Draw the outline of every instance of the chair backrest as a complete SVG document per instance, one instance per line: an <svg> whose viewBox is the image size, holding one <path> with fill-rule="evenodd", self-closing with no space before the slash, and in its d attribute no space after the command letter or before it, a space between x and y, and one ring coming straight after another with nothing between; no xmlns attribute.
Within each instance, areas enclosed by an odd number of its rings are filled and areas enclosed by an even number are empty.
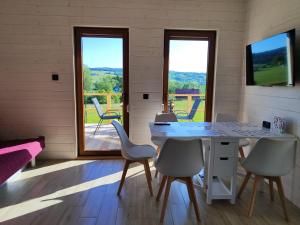
<svg viewBox="0 0 300 225"><path fill-rule="evenodd" d="M97 98L95 97L93 97L92 100L93 103L100 118L103 114L103 110L102 112L101 106Z"/></svg>
<svg viewBox="0 0 300 225"><path fill-rule="evenodd" d="M156 162L156 168L164 175L178 177L189 177L194 175L198 173L203 165L203 156L202 143L201 139L193 140L184 140L168 139L164 144L161 149L161 151Z"/></svg>
<svg viewBox="0 0 300 225"><path fill-rule="evenodd" d="M245 160L242 164L245 168L251 171L256 174L264 176L282 176L288 174L294 165L294 161L296 149L296 140L281 140L277 139L261 138L256 144L253 149Z"/></svg>
<svg viewBox="0 0 300 225"><path fill-rule="evenodd" d="M121 141L121 153L123 157L127 159L131 159L127 152L129 148L131 148L133 145L130 141L123 127L118 121L114 120L113 119L112 124L115 128L118 134Z"/></svg>
<svg viewBox="0 0 300 225"><path fill-rule="evenodd" d="M174 113L170 112L171 113L157 113L155 117L155 122L178 122L176 115Z"/></svg>
<svg viewBox="0 0 300 225"><path fill-rule="evenodd" d="M217 113L215 119L216 122L235 122L236 120L232 115L224 113Z"/></svg>
<svg viewBox="0 0 300 225"><path fill-rule="evenodd" d="M191 110L188 116L190 120L191 118L191 121L194 117L200 104L201 100L200 98L196 98L194 102Z"/></svg>

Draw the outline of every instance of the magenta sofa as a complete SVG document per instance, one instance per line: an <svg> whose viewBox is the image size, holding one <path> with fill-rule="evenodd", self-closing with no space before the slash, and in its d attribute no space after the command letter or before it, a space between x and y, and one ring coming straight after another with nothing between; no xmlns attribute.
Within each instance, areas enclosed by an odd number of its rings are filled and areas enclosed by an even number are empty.
<svg viewBox="0 0 300 225"><path fill-rule="evenodd" d="M40 153L45 146L45 138L42 136L34 139L16 140L12 141L0 142L0 185L6 181L7 179L32 160L34 160L36 156Z"/></svg>

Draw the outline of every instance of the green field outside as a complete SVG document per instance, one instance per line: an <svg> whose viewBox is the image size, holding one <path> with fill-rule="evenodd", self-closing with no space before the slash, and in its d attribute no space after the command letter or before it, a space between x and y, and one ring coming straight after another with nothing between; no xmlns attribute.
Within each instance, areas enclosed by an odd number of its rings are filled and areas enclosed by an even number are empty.
<svg viewBox="0 0 300 225"><path fill-rule="evenodd" d="M264 68L254 72L254 78L255 84L259 85L278 84L285 83L287 82L287 78L285 74L287 74L287 66L275 66L277 67Z"/></svg>
<svg viewBox="0 0 300 225"><path fill-rule="evenodd" d="M97 123L99 122L99 118L97 114L96 110L93 104L86 104L85 109L85 123ZM201 111L199 110L204 111L205 103L205 101L202 101L200 104L198 111L195 116L194 119L195 122L203 122L204 120L204 112L198 112ZM187 111L187 100L183 100L185 99L181 100L178 100L173 103L175 103L174 110L183 110ZM121 114L121 109L120 104L113 104L111 109L119 111ZM106 104L101 104L103 111L106 111ZM108 124L112 122L107 120L102 122L104 123L102 124ZM153 118L154 120L154 116L153 114Z"/></svg>

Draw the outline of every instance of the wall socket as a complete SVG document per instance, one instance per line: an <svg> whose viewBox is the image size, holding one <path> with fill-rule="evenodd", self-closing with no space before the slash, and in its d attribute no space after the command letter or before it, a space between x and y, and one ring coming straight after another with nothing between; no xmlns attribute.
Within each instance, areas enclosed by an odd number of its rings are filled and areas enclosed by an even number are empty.
<svg viewBox="0 0 300 225"><path fill-rule="evenodd" d="M54 81L58 81L59 79L59 74L53 73L52 76L52 80Z"/></svg>
<svg viewBox="0 0 300 225"><path fill-rule="evenodd" d="M145 93L143 95L143 99L149 99L149 94Z"/></svg>

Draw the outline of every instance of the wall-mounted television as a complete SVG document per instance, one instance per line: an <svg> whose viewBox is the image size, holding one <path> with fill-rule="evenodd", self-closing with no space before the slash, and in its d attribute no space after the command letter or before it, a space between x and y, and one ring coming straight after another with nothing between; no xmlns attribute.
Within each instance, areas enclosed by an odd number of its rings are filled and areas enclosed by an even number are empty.
<svg viewBox="0 0 300 225"><path fill-rule="evenodd" d="M269 86L293 86L295 83L294 59L295 43L295 29L289 31L281 33L251 44L246 47L246 85Z"/></svg>

